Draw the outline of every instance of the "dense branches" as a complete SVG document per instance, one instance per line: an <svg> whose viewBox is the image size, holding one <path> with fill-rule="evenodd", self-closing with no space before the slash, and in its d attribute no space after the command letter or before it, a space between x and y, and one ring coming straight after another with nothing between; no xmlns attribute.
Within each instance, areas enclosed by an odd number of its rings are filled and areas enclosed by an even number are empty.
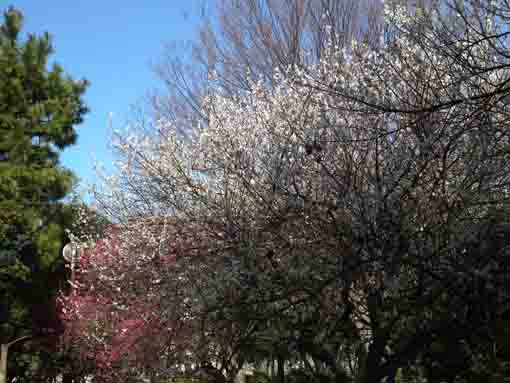
<svg viewBox="0 0 510 383"><path fill-rule="evenodd" d="M325 35L320 55L311 61L272 63L270 73L259 71L243 77L247 83L227 91L225 77L211 77L196 105L205 121L203 125L186 125L188 136L182 136L181 118L160 118L149 135L118 135L117 148L122 159L117 175L108 179L111 189L98 197L130 233L121 241L131 262L147 262L172 253L172 265L162 269L160 317L169 320L176 315L187 323L192 341L186 343L187 356L197 365L209 360L230 379L241 366L277 360L280 373L299 366L310 380L377 382L394 378L405 370L433 379L477 381L505 371L504 357L487 349L504 347L499 339L508 301L509 272L508 171L508 64L504 2L481 2L461 8L456 1L445 8L420 9L412 14L401 6L385 4L384 32L377 44L354 41L351 45L337 40L336 29L321 21ZM171 230L142 224L147 217L165 222L171 219ZM158 251L132 251L141 242L157 244ZM461 356L456 360L443 358L447 349ZM141 223L133 229L133 216ZM186 238L186 246L175 238Z"/></svg>

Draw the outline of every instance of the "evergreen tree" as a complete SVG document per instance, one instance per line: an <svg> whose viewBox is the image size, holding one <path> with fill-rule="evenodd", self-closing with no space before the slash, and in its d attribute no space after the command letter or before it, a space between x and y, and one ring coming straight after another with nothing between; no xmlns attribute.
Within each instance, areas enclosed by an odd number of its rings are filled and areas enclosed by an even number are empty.
<svg viewBox="0 0 510 383"><path fill-rule="evenodd" d="M54 302L55 294L66 276L60 254L65 237L64 226L71 219L72 211L61 202L71 190L75 181L73 173L59 165L59 152L76 141L77 135L74 126L82 122L83 116L88 111L81 98L87 86L87 81L76 81L64 73L62 67L56 64L49 68L48 59L53 50L49 34L22 36L23 15L11 6L4 14L4 20L0 27L0 343L6 344L22 336L29 335L30 341L10 346L16 350L9 353L9 375L18 377L21 372L32 382L36 371L38 377L43 377L45 351L49 362L48 342L58 331L56 310Z"/></svg>

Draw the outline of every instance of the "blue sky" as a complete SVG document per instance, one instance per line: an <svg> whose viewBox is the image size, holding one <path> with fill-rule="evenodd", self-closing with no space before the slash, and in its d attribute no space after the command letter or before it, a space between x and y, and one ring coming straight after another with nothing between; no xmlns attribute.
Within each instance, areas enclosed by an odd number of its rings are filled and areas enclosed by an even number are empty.
<svg viewBox="0 0 510 383"><path fill-rule="evenodd" d="M49 0L0 0L1 11L12 5L21 10L25 17L24 31L38 33L48 31L53 37L55 52L53 60L59 62L74 79L87 78L91 84L84 98L91 111L85 118L85 122L77 127L79 137L77 145L64 151L61 162L86 182L96 182L92 158L96 158L108 167L113 161L107 146L108 130L108 114L113 111L113 128L123 128L129 116L130 106L141 103L148 92L161 84L152 71L151 64L157 63L163 53L165 44L176 42L178 47L184 47L186 42L194 38L200 14L208 0L146 0L142 1L128 0Z"/></svg>

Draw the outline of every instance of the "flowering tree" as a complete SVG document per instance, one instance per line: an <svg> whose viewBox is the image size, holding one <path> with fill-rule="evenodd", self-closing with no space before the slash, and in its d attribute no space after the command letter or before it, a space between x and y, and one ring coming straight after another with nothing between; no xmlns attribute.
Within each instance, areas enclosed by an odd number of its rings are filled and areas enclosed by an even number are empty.
<svg viewBox="0 0 510 383"><path fill-rule="evenodd" d="M286 366L303 365L311 379L369 382L391 381L409 365L419 374L431 379L487 379L492 374L505 373L504 354L487 350L503 347L497 340L508 303L508 222L508 56L505 12L510 11L504 1L476 2L462 9L457 1L410 14L406 8L385 3L385 32L378 47L355 42L345 48L330 38L318 63L275 71L271 85L259 78L248 78L249 89L234 97L212 82L199 107L207 122L186 137L177 134L180 122L169 119L156 121L149 135L136 134L116 142L121 160L118 173L107 180L110 190L97 196L119 222L131 217L172 217L172 231L159 230L154 241L163 245L163 256L173 255L172 267L163 268L157 278L160 295L156 317L167 320L178 314L190 324L184 355L198 363L208 359L229 378L245 363L277 359L281 379ZM148 243L150 225L142 223L121 241L128 250L123 255L129 265L153 260L154 254L136 243ZM460 360L444 359L445 352L460 355ZM176 240L179 231L188 245Z"/></svg>
<svg viewBox="0 0 510 383"><path fill-rule="evenodd" d="M200 248L199 237L194 234L195 244L191 245L189 237L169 219L132 219L124 226L111 224L100 239L89 235L83 228L89 226L87 215L83 215L74 231L81 235L75 236L70 232L73 241L81 248L76 278L70 281L72 288L70 293L61 295L59 300L61 317L66 327L62 347L76 349L85 368L80 375L92 374L98 382L124 381L129 378L152 377L171 374L178 375L193 367L207 351L201 350L199 325L191 317L186 299L180 291L175 291L171 296L173 301L179 302L172 311L167 310L170 301L168 292L160 289L163 278L170 274L178 277L179 271L175 264L176 256L191 256ZM161 308L161 301L165 301L165 310ZM68 371L70 376L77 371ZM165 242L170 237L172 242Z"/></svg>
<svg viewBox="0 0 510 383"><path fill-rule="evenodd" d="M215 87L230 95L249 90L249 76L262 77L267 84L272 82L275 68L285 72L290 66L302 67L318 61L322 56L328 39L333 39L340 45L349 45L352 39L377 44L383 27L381 0L338 0L334 1L314 0L245 0L240 1L218 0L208 2L207 11L203 16L196 40L191 42L190 57L182 57L186 52L175 52L169 47L154 70L165 86L165 93L155 93L150 106L159 118L178 120L179 132L188 132L188 128L207 117L202 113L202 97L207 92L209 79L215 77ZM326 33L326 25L333 27Z"/></svg>
<svg viewBox="0 0 510 383"><path fill-rule="evenodd" d="M97 379L101 381L124 379L132 373L133 367L137 367L139 371L160 363L161 355L166 351L167 341L177 326L164 321L157 315L160 295L157 291L158 283L159 264L152 262L134 262L124 257L119 241L123 238L117 226L111 225L102 239L84 249L79 260L79 268L70 294L60 296L61 312L67 328L63 343L78 348L83 360L93 360L95 368L93 372Z"/></svg>

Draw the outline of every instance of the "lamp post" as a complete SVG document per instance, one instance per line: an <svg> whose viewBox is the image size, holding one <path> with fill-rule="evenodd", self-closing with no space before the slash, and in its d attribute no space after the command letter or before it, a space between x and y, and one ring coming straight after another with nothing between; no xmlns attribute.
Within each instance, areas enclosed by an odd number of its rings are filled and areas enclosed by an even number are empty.
<svg viewBox="0 0 510 383"><path fill-rule="evenodd" d="M76 262L78 258L80 248L76 244L71 242L64 246L62 253L65 260L70 263L71 273L71 283L73 283L75 279L75 268Z"/></svg>
<svg viewBox="0 0 510 383"><path fill-rule="evenodd" d="M0 344L0 383L7 383L7 369L8 355L9 347L13 345L27 340L32 338L32 335L26 335L15 339L10 342ZM44 222L41 217L37 221L36 229L43 228Z"/></svg>
<svg viewBox="0 0 510 383"><path fill-rule="evenodd" d="M0 345L0 383L6 383L7 381L7 366L8 350L10 346L23 341L30 339L32 337L29 335L25 336L23 336L12 341L8 343Z"/></svg>

